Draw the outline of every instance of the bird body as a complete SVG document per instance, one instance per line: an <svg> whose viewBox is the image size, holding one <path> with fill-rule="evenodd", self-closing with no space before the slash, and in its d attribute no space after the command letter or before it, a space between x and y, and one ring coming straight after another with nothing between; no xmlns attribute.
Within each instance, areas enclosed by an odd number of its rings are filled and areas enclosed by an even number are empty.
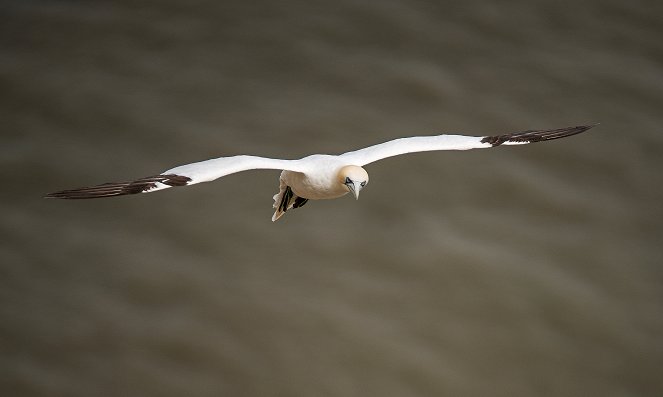
<svg viewBox="0 0 663 397"><path fill-rule="evenodd" d="M336 183L337 178L338 166L333 168L319 168L316 172L315 168L312 172L300 172L283 170L280 177L287 186L290 186L294 193L301 197L314 200L331 199L340 197L349 191L342 186Z"/></svg>
<svg viewBox="0 0 663 397"><path fill-rule="evenodd" d="M368 175L363 168L345 163L339 156L323 155L312 155L305 160L310 163L307 171L303 172L283 170L280 177L280 191L273 197L275 212L272 219L274 221L280 218L288 209L303 206L309 199L313 200L332 199L340 197L352 192L357 199L360 191L368 182ZM292 197L287 197L288 188L292 193ZM297 201L298 197L305 201Z"/></svg>
<svg viewBox="0 0 663 397"><path fill-rule="evenodd" d="M108 183L90 187L60 191L46 195L47 198L79 199L97 198L156 191L175 186L182 186L211 181L230 174L255 169L269 169L282 170L279 181L279 191L274 197L275 212L271 220L275 221L292 208L299 208L309 200L333 199L351 193L358 199L360 191L365 187L369 179L364 166L371 163L385 158L408 153L441 150L465 150L477 148L488 148L503 145L518 145L561 138L584 132L594 125L584 125L550 130L534 130L491 136L442 135L401 138L338 155L316 154L296 160L275 159L246 155L222 157L175 167L160 174L128 182Z"/></svg>

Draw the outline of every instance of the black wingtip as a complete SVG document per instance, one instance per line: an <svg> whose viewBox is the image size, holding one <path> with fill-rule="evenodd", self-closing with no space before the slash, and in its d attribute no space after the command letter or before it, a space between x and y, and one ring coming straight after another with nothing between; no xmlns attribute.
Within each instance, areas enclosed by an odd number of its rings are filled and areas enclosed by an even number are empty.
<svg viewBox="0 0 663 397"><path fill-rule="evenodd" d="M594 124L583 125L545 130L530 130L519 132L493 136L484 137L481 141L483 143L488 143L494 146L498 146L507 142L522 143L530 143L556 139L562 138L582 133L600 124L599 122Z"/></svg>
<svg viewBox="0 0 663 397"><path fill-rule="evenodd" d="M60 191L47 194L43 197L49 199L55 198L60 199L86 199L110 197L147 192L157 187L157 183L161 183L170 186L185 186L192 180L189 177L171 174L166 175L158 175L139 179L135 181L128 182L108 183L94 186Z"/></svg>

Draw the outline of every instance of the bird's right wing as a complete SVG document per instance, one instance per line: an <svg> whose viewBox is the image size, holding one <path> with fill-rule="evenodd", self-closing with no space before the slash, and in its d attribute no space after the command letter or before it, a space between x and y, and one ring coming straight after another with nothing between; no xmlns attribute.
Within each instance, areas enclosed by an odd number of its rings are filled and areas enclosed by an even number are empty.
<svg viewBox="0 0 663 397"><path fill-rule="evenodd" d="M230 174L253 169L274 169L301 172L306 170L304 162L300 160L289 160L273 159L253 156L239 155L241 156L224 157L178 166L160 174L127 182L121 182L107 183L95 186L66 190L48 194L45 198L83 199L107 197L156 191L175 186L185 186L203 182L208 182Z"/></svg>
<svg viewBox="0 0 663 397"><path fill-rule="evenodd" d="M478 137L474 136L454 135L420 136L397 139L340 155L348 163L361 166L386 158L408 153L418 152L448 150L466 150L478 148L488 148L503 145L509 145L524 144L561 138L581 133L589 129L595 125L584 125L578 126L545 130L531 130L500 135Z"/></svg>

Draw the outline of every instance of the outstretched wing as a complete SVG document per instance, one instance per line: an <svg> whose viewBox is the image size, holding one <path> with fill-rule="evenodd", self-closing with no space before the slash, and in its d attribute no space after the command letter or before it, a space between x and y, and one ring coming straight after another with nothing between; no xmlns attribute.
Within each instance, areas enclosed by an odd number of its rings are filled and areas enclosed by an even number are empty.
<svg viewBox="0 0 663 397"><path fill-rule="evenodd" d="M99 198L156 191L175 186L185 186L203 182L208 182L227 175L243 171L255 169L275 169L301 172L305 171L304 165L301 160L286 160L240 155L242 156L223 157L180 166L166 171L161 174L127 182L107 183L90 187L66 190L48 194L45 198L82 199Z"/></svg>
<svg viewBox="0 0 663 397"><path fill-rule="evenodd" d="M479 148L488 148L501 145L509 145L524 144L561 138L581 133L596 125L583 125L578 126L546 130L531 130L500 135L479 137L472 136L454 135L425 136L402 138L350 152L344 153L340 157L351 164L362 166L382 159L407 153L446 150L465 150Z"/></svg>

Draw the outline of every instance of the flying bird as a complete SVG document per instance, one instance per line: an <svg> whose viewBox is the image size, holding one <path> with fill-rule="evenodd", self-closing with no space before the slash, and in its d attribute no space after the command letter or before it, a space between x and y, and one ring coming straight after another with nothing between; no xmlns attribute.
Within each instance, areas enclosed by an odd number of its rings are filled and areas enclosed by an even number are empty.
<svg viewBox="0 0 663 397"><path fill-rule="evenodd" d="M269 169L282 170L279 181L279 192L273 196L275 211L271 221L276 221L290 209L302 207L310 200L331 199L340 197L350 193L357 199L370 180L364 166L379 160L408 153L447 150L465 150L479 148L489 148L504 145L518 145L567 137L586 131L596 125L582 125L557 129L533 130L482 137L446 134L433 136L419 136L402 138L337 155L316 154L295 160L276 159L245 155L222 157L175 167L160 174L127 182L109 183L47 194L45 198L78 199L89 199L151 192L172 187L184 186L211 181L230 174L255 169Z"/></svg>

